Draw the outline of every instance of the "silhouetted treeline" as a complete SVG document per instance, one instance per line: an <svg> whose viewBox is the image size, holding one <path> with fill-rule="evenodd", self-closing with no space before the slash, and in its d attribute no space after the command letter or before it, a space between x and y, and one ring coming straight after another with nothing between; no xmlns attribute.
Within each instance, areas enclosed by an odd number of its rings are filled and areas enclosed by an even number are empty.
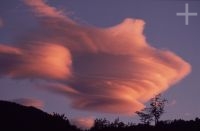
<svg viewBox="0 0 200 131"><path fill-rule="evenodd" d="M113 122L111 122L105 119L96 119L95 122L94 127L91 128L90 131L112 131L110 130L119 131L200 131L200 119L198 118L194 119L196 120L185 121L185 120L178 119L180 120L164 121L159 121L156 126L154 126L146 124L137 124L131 123L125 124L117 119Z"/></svg>
<svg viewBox="0 0 200 131"><path fill-rule="evenodd" d="M82 130L74 126L70 124L70 123L67 117L63 114L62 115L55 113L51 115L33 107L27 107L17 104L9 102L4 101L0 101L0 131L13 131L17 130L22 131L80 131ZM89 130L87 131L200 131L200 121L199 117L194 120L187 121L183 120L161 121L158 122L156 126L154 126L146 124L138 124L130 123L126 124L121 121L118 118L114 120L116 121L111 122L106 119L96 119L93 127Z"/></svg>

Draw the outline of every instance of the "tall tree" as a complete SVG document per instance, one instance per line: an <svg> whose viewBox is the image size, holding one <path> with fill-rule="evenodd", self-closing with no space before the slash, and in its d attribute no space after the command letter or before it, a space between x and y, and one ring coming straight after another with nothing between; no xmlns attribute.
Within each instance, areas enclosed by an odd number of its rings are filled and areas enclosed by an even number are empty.
<svg viewBox="0 0 200 131"><path fill-rule="evenodd" d="M150 101L150 107L147 107L140 111L138 111L137 110L136 115L137 113L140 118L141 122L143 122L145 124L150 124L150 123L153 119L155 123L156 126L161 116L164 112L165 102L166 104L167 100L162 98L161 99L161 94L159 94L157 95L153 98Z"/></svg>
<svg viewBox="0 0 200 131"><path fill-rule="evenodd" d="M157 124L161 116L164 112L165 102L166 104L167 100L163 98L161 98L161 94L156 95L154 98L151 99L150 106L150 115L151 113L154 118L155 126Z"/></svg>

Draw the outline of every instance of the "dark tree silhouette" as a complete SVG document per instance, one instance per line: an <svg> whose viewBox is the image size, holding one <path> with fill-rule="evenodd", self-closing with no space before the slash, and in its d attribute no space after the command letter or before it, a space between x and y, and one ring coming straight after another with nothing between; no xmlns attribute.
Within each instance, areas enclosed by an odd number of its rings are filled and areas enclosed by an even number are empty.
<svg viewBox="0 0 200 131"><path fill-rule="evenodd" d="M162 98L161 99L161 94L156 95L154 98L151 99L150 106L150 112L153 116L154 117L155 125L157 125L158 121L163 113L164 113L165 102L166 104L167 100Z"/></svg>
<svg viewBox="0 0 200 131"><path fill-rule="evenodd" d="M126 125L121 121L120 121L119 117L115 119L114 122L111 123L111 127L120 128L122 128Z"/></svg>
<svg viewBox="0 0 200 131"><path fill-rule="evenodd" d="M152 120L153 120L152 115L153 114L146 113L147 108L146 108L141 111L137 111L136 114L140 117L140 121L145 124L149 125Z"/></svg>
<svg viewBox="0 0 200 131"><path fill-rule="evenodd" d="M150 124L151 121L154 120L156 126L161 116L164 112L165 102L166 104L167 100L162 98L161 99L161 94L159 94L157 95L153 98L150 101L150 107L147 107L140 111L137 111L136 113L140 118L141 122L145 124Z"/></svg>
<svg viewBox="0 0 200 131"><path fill-rule="evenodd" d="M109 124L110 126L110 122L105 118L103 119L96 119L94 123L94 126L100 128L104 128L108 126Z"/></svg>
<svg viewBox="0 0 200 131"><path fill-rule="evenodd" d="M53 115L54 119L60 120L64 120L67 121L69 119L64 115L66 114L61 114L53 112Z"/></svg>

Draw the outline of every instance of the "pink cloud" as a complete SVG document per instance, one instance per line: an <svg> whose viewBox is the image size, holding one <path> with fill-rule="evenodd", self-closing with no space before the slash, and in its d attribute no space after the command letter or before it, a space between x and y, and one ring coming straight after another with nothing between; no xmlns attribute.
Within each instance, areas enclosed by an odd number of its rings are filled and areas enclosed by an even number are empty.
<svg viewBox="0 0 200 131"><path fill-rule="evenodd" d="M75 118L70 120L71 124L76 125L78 128L86 130L86 129L90 129L94 124L94 118L92 117L86 117L82 118Z"/></svg>
<svg viewBox="0 0 200 131"><path fill-rule="evenodd" d="M32 33L27 36L23 43L19 43L17 48L23 53L19 56L12 57L12 60L5 64L10 68L4 68L0 69L0 73L3 72L8 74L13 77L49 79L55 80L44 85L45 89L55 92L70 98L72 107L77 109L113 113L131 114L138 110L142 109L147 101L155 95L164 91L184 78L191 70L191 65L174 53L168 50L157 49L151 46L147 41L143 33L145 23L143 20L127 18L121 24L108 28L101 28L86 26L82 25L66 16L55 8L50 6L41 0L34 1L32 0L25 0L25 3L36 13L36 18L40 19L40 26ZM0 61L11 57L8 55L3 55L0 59ZM0 51L4 49L0 45Z"/></svg>
<svg viewBox="0 0 200 131"><path fill-rule="evenodd" d="M61 45L49 43L48 44L44 43L40 43L40 44L29 45L25 47L18 49L20 48L9 47L11 46L0 45L0 53L5 55L4 56L3 58L6 58L11 60L7 62L10 66L14 65L14 67L9 68L9 71L6 66L1 68L2 71L7 69L7 74L13 78L18 77L46 78L53 79L66 79L70 76L71 56L69 50ZM13 57L16 57L16 59L12 61ZM12 55L8 54L12 53ZM0 59L1 61L1 56Z"/></svg>
<svg viewBox="0 0 200 131"><path fill-rule="evenodd" d="M57 9L48 5L47 4L44 0L23 0L26 5L31 7L35 13L37 15L42 17L55 18L56 20L59 19L65 20L65 21L73 23L73 21L72 21L65 16L64 14L65 13L60 10L57 10Z"/></svg>
<svg viewBox="0 0 200 131"><path fill-rule="evenodd" d="M37 99L25 98L19 98L21 99L16 99L12 100L12 101L25 106L31 106L35 107L39 109L42 109L44 107L44 103L41 101Z"/></svg>
<svg viewBox="0 0 200 131"><path fill-rule="evenodd" d="M13 54L20 55L22 53L20 49L15 47L5 45L1 44L0 45L0 53L3 54L3 53L8 54Z"/></svg>
<svg viewBox="0 0 200 131"><path fill-rule="evenodd" d="M45 5L47 4L43 1L45 0L24 0L25 4L27 4L27 5L32 7L37 14L38 15L45 16L56 17L61 18L65 18L62 13L62 12L57 11L56 8Z"/></svg>

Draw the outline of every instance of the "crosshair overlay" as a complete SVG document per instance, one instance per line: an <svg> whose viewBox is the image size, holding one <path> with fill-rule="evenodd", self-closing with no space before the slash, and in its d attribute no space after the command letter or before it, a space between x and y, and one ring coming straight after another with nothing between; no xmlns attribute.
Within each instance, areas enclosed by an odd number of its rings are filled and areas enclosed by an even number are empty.
<svg viewBox="0 0 200 131"><path fill-rule="evenodd" d="M176 13L177 16L185 16L185 25L188 25L189 23L189 16L197 16L197 13L190 13L189 10L189 6L187 2L185 5L185 12L183 13Z"/></svg>

